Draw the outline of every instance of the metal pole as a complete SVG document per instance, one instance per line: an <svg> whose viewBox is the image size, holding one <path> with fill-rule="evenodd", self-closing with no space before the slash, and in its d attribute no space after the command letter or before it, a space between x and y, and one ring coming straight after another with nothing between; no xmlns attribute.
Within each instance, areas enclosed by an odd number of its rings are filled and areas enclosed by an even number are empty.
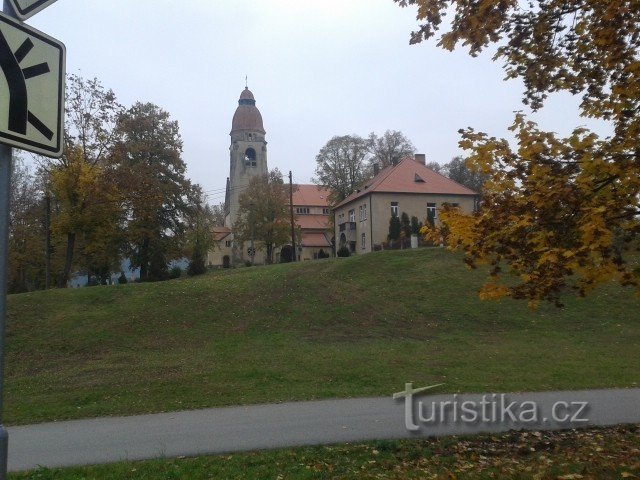
<svg viewBox="0 0 640 480"><path fill-rule="evenodd" d="M8 433L2 424L4 381L5 333L7 301L8 244L9 236L9 223L10 189L12 162L12 148L5 145L0 145L0 480L5 480L7 472L8 440Z"/></svg>
<svg viewBox="0 0 640 480"><path fill-rule="evenodd" d="M8 453L8 433L2 422L4 389L4 369L7 296L8 254L9 230L10 192L12 165L12 148L5 145L0 145L0 480L5 480L7 475ZM15 19L15 14L8 0L3 0L3 13Z"/></svg>
<svg viewBox="0 0 640 480"><path fill-rule="evenodd" d="M289 173L289 184L290 206L290 212L291 232L292 252L292 256L291 261L297 261L297 257L295 237L295 229L294 212L293 197L292 174L292 170Z"/></svg>

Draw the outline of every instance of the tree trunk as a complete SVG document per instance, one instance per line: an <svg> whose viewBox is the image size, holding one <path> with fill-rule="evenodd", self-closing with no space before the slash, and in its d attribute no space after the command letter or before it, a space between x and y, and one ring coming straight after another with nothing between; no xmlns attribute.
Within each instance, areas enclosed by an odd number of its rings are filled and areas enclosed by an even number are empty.
<svg viewBox="0 0 640 480"><path fill-rule="evenodd" d="M145 238L140 248L139 256L140 260L140 281L142 282L147 281L148 276L149 260L149 239Z"/></svg>
<svg viewBox="0 0 640 480"><path fill-rule="evenodd" d="M58 283L58 288L65 288L69 280L70 272L72 265L75 242L76 237L75 233L69 233L67 236L67 246L66 250L65 261L63 271L59 278Z"/></svg>
<svg viewBox="0 0 640 480"><path fill-rule="evenodd" d="M266 263L268 264L272 264L272 258L273 248L272 244L267 244L266 247Z"/></svg>

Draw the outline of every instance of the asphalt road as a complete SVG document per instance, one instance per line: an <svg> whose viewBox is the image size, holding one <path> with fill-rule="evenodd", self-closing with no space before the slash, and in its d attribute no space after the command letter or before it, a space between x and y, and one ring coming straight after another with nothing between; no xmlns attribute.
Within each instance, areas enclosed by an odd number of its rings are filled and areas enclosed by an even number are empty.
<svg viewBox="0 0 640 480"><path fill-rule="evenodd" d="M32 470L39 466L56 467L164 457L191 456L296 446L431 436L439 436L506 431L512 429L552 429L640 422L640 388L632 389L522 393L499 395L486 394L444 395L417 394L407 410L405 398L362 398L244 406L121 417L112 417L9 427L9 471ZM422 402L422 422L418 415L418 402ZM410 432L406 426L419 429Z"/></svg>

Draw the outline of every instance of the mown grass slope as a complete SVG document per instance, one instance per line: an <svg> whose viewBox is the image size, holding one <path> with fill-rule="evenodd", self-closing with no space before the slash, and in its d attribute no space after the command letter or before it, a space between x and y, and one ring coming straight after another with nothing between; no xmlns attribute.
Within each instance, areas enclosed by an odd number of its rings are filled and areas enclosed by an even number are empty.
<svg viewBox="0 0 640 480"><path fill-rule="evenodd" d="M640 376L640 302L633 291L613 286L601 289L589 299L567 299L564 311L545 305L534 312L515 301L483 302L476 297L485 272L466 270L458 257L441 249L382 253L350 258L216 272L199 278L155 283L40 292L10 296L6 364L5 423L21 424L48 420L318 398L387 395L402 389L405 382L446 384L441 391L511 391L636 386Z"/></svg>

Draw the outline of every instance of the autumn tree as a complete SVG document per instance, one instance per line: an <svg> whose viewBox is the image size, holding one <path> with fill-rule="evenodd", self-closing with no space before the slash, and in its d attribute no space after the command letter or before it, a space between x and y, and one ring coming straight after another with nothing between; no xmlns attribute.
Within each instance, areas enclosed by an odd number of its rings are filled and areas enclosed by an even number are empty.
<svg viewBox="0 0 640 480"><path fill-rule="evenodd" d="M99 192L94 186L104 181L99 176L105 172L104 166L114 144L116 120L123 108L117 101L113 91L105 89L97 79L88 80L76 75L68 75L66 85L65 110L65 147L62 159L52 160L43 166L44 170L50 173L55 172L56 182L63 197L60 201L63 218L58 223L66 238L66 249L64 265L58 277L58 286L63 287L67 284L74 261L78 238L82 233L102 240L101 233L87 230L94 225L99 231L102 227L100 218L94 218L95 222L88 222L89 213L86 208L91 204L96 205L105 199L94 199L89 196ZM93 185L90 190L82 190L86 185L87 175L93 176ZM88 251L98 251L99 247L90 247ZM95 212L99 215L104 212Z"/></svg>
<svg viewBox="0 0 640 480"><path fill-rule="evenodd" d="M170 114L153 104L138 102L119 116L117 127L118 140L114 148L110 161L124 198L124 206L127 220L126 224L127 252L134 267L139 267L141 281L168 279L168 261L182 256L190 205L195 204L195 192L186 176L186 166L182 158L182 143L177 122L170 119Z"/></svg>
<svg viewBox="0 0 640 480"><path fill-rule="evenodd" d="M337 203L343 200L369 178L367 163L369 155L369 142L358 135L346 135L344 136L335 136L324 145L316 157L317 166L315 172L316 176L312 179L313 182L331 191L330 202Z"/></svg>
<svg viewBox="0 0 640 480"><path fill-rule="evenodd" d="M118 266L120 257L122 211L119 191L106 165L101 162L91 163L86 161L81 146L68 145L61 161L48 170L48 188L55 199L56 207L51 223L52 233L66 237L66 251L63 271L59 278L58 287L64 287L68 280L74 252L80 252L80 259L76 261L87 271L89 283L92 275L97 275L103 281L110 276L110 272Z"/></svg>
<svg viewBox="0 0 640 480"><path fill-rule="evenodd" d="M45 265L44 260L45 256L44 213L44 205L42 193L31 170L27 167L22 159L16 157L12 171L11 192L11 201L9 225L9 252L8 289L9 293L27 292L44 287Z"/></svg>
<svg viewBox="0 0 640 480"><path fill-rule="evenodd" d="M525 88L523 102L534 111L542 108L549 94L562 91L581 96L580 115L606 121L614 133L605 139L581 126L565 137L543 130L519 111L511 128L518 142L513 148L507 140L494 138L470 128L462 131L461 145L467 152L468 168L486 175L481 209L475 216L463 216L456 209L442 212L440 219L448 230L448 245L464 249L469 266L485 261L492 265L491 277L481 292L483 298L509 297L527 299L533 304L543 300L558 302L560 295L570 287L583 296L599 283L613 279L623 285L638 285L638 272L629 261L637 253L640 207L640 60L640 6L636 0L603 1L599 0L540 0L523 3L516 0L480 0L474 3L463 0L394 0L402 6L416 5L421 26L411 36L411 44L433 37L443 27L438 45L451 51L460 43L474 56L496 43L495 59L503 62L507 79L521 79ZM520 282L505 284L500 279L501 269L505 264L518 275ZM443 23L445 12L452 22Z"/></svg>
<svg viewBox="0 0 640 480"><path fill-rule="evenodd" d="M266 262L270 264L273 260L273 253L274 249L291 241L291 229L289 213L289 191L283 180L282 175L277 168L267 175L254 177L249 181L249 185L239 199L239 206L238 217L234 226L234 238L240 242L249 242L253 238L256 249L265 251Z"/></svg>
<svg viewBox="0 0 640 480"><path fill-rule="evenodd" d="M415 148L411 142L402 132L393 130L387 130L383 135L378 136L374 133L370 134L368 140L371 157L368 161L372 164L377 164L380 168L384 168L393 164L408 156L414 156Z"/></svg>

